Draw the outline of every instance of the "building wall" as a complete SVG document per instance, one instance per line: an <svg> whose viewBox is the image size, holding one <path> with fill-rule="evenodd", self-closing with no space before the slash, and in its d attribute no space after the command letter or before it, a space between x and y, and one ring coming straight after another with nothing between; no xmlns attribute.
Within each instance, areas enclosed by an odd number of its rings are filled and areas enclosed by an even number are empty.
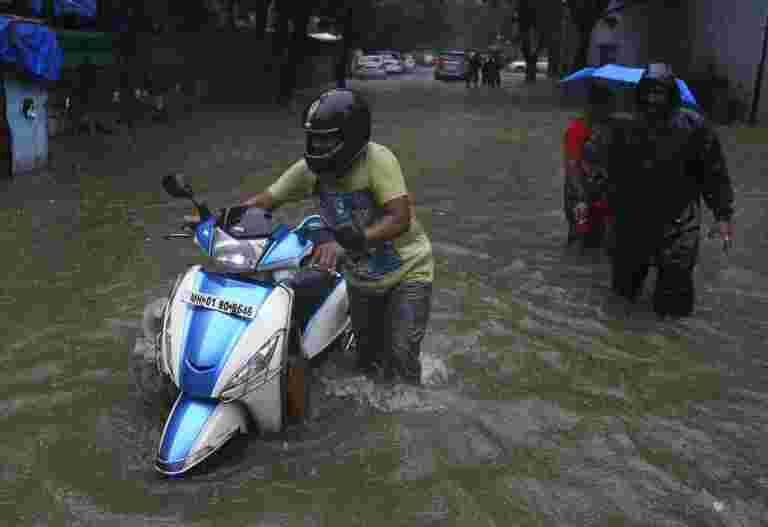
<svg viewBox="0 0 768 527"><path fill-rule="evenodd" d="M592 66L598 66L605 62L609 62L629 66L637 66L642 64L647 60L648 52L648 43L646 37L649 31L648 8L645 4L626 8L616 12L611 16L618 22L615 27L611 27L605 20L598 22L592 33L588 63ZM604 60L603 53L600 49L604 46L616 46L616 60ZM621 3L615 0L609 5L609 10L617 8Z"/></svg>
<svg viewBox="0 0 768 527"><path fill-rule="evenodd" d="M11 131L13 156L12 163L12 170L15 175L45 166L48 160L48 125L47 107L48 93L46 88L38 83L31 82L25 77L8 72L3 79L6 96L6 114ZM26 118L22 112L24 99L31 99L34 103L36 116L31 119Z"/></svg>
<svg viewBox="0 0 768 527"><path fill-rule="evenodd" d="M740 99L747 105L751 105L757 68L760 57L763 34L762 26L768 13L768 3L764 0L736 0L729 2L721 0L688 0L687 4L690 20L690 69L692 74L704 74L713 73L717 76L726 78L730 82L731 96ZM760 108L761 120L768 122L768 83L764 75Z"/></svg>

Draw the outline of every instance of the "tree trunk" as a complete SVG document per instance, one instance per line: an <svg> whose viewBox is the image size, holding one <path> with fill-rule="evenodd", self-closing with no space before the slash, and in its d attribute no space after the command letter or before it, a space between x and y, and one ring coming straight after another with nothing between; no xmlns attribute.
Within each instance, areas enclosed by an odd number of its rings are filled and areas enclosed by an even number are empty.
<svg viewBox="0 0 768 527"><path fill-rule="evenodd" d="M564 10L560 1L553 3L554 7L549 19L547 17L547 26L545 30L547 43L548 69L547 74L549 78L558 78L561 76L562 64L562 51L564 35L563 34L563 24Z"/></svg>
<svg viewBox="0 0 768 527"><path fill-rule="evenodd" d="M548 69L547 73L549 78L556 79L560 78L562 66L561 63L561 45L559 42L550 46L548 53Z"/></svg>
<svg viewBox="0 0 768 527"><path fill-rule="evenodd" d="M572 68L573 71L577 71L587 66L589 58L589 51L591 43L591 30L585 30L580 27L579 44Z"/></svg>
<svg viewBox="0 0 768 527"><path fill-rule="evenodd" d="M256 10L256 18L255 22L256 28L255 28L257 40L262 41L265 36L267 27L269 10L272 0L259 0Z"/></svg>
<svg viewBox="0 0 768 527"><path fill-rule="evenodd" d="M335 76L337 87L342 88L346 88L346 81L349 70L349 63L351 56L351 51L352 49L346 35L345 35L340 48L339 54L337 58Z"/></svg>
<svg viewBox="0 0 768 527"><path fill-rule="evenodd" d="M289 35L289 20L290 14L285 5L285 0L276 0L275 6L277 18L275 31L273 37L272 53L274 58L279 59L279 63L282 63L282 59L287 47Z"/></svg>
<svg viewBox="0 0 768 527"><path fill-rule="evenodd" d="M281 102L288 102L291 98L296 87L297 73L297 68L302 65L305 57L305 52L307 41L307 30L310 17L310 9L303 5L294 9L292 20L294 28L287 59L282 64L280 80L279 98Z"/></svg>
<svg viewBox="0 0 768 527"><path fill-rule="evenodd" d="M346 88L346 81L349 70L349 64L355 39L355 35L352 29L352 19L351 10L348 10L344 16L342 24L342 34L343 38L341 43L337 59L335 76L337 87L342 88Z"/></svg>
<svg viewBox="0 0 768 527"><path fill-rule="evenodd" d="M237 8L237 0L230 0L228 8L228 14L230 26L233 31L237 30L236 18Z"/></svg>
<svg viewBox="0 0 768 527"><path fill-rule="evenodd" d="M523 32L522 37L521 49L526 65L526 75L525 80L527 83L531 83L535 82L537 73L536 68L538 57L539 47L534 51L532 46L533 30L529 28Z"/></svg>

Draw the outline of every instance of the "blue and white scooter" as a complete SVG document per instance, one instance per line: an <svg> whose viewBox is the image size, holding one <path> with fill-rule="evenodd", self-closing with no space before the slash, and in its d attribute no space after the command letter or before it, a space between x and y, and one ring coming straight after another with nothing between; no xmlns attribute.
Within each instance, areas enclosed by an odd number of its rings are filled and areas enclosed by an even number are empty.
<svg viewBox="0 0 768 527"><path fill-rule="evenodd" d="M206 206L197 202L190 187L178 175L164 177L163 186L171 196L193 200L201 221L187 226L192 232L172 234L165 238L191 238L212 260L210 266L193 265L178 277L171 291L162 316L162 328L157 336L156 359L158 369L172 380L180 392L164 427L155 464L157 470L166 475L179 475L202 462L238 433L246 433L253 422L262 431L277 432L284 427L286 419L289 354L306 361L335 345L345 350L353 345L346 282L340 274L310 269L305 263L313 248L313 235L327 228L320 216L310 216L294 229L284 225L273 226L268 212L257 208L232 208L224 217L215 217Z"/></svg>

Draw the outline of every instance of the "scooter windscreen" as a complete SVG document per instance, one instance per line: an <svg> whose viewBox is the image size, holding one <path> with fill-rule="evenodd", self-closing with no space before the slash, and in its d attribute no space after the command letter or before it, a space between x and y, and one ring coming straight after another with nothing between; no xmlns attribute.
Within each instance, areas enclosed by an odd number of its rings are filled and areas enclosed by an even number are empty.
<svg viewBox="0 0 768 527"><path fill-rule="evenodd" d="M253 239L268 238L272 232L273 228L272 215L267 210L253 207L232 207L225 210L224 214L219 223L222 229L228 234L236 239Z"/></svg>
<svg viewBox="0 0 768 527"><path fill-rule="evenodd" d="M217 267L226 272L249 272L255 269L268 244L273 227L270 213L264 209L241 207L233 207L224 210L217 218L212 218L198 225L196 229L196 242L213 260Z"/></svg>

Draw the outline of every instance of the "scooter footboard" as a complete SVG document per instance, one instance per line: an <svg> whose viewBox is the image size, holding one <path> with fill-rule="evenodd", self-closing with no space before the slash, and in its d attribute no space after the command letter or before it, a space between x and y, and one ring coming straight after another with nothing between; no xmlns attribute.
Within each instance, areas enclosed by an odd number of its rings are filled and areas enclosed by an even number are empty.
<svg viewBox="0 0 768 527"><path fill-rule="evenodd" d="M177 399L169 416L166 421L158 450L155 466L159 472L168 475L182 474L201 462L219 449L238 432L247 433L248 418L245 410L239 402L224 403L216 399L202 398L193 398L183 392Z"/></svg>

